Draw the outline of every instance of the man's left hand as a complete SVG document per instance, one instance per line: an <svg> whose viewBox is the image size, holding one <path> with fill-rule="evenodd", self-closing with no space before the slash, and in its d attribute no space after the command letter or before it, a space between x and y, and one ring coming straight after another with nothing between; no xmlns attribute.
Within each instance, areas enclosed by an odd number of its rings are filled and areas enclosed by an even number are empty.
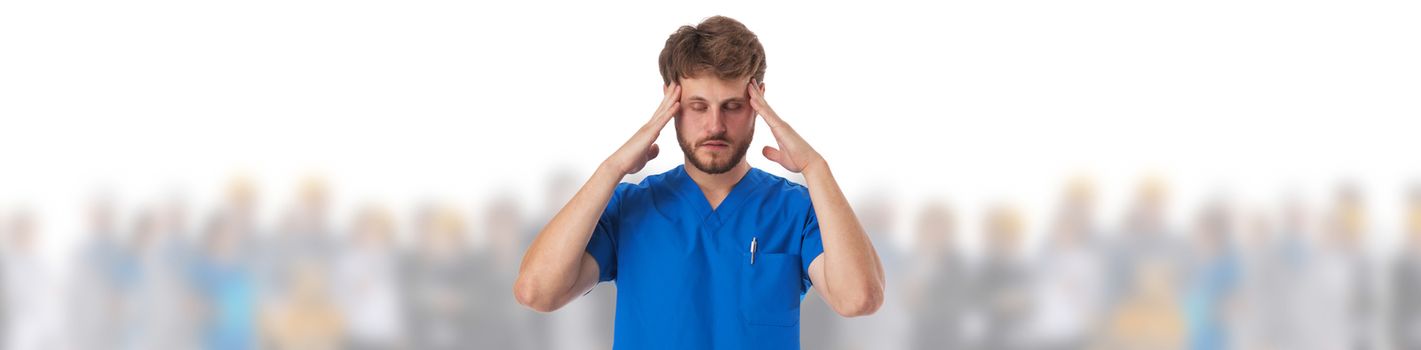
<svg viewBox="0 0 1421 350"><path fill-rule="evenodd" d="M799 173L813 167L817 167L824 159L796 132L773 111L764 98L762 85L752 79L747 87L750 97L752 107L756 113L762 117L765 122L769 126L779 148L765 146L762 152L765 157L781 165L786 169L792 172Z"/></svg>

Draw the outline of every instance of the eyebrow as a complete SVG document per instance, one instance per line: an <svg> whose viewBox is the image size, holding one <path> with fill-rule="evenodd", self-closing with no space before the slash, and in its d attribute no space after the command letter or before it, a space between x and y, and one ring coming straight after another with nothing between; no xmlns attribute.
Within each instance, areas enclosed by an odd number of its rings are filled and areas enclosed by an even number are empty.
<svg viewBox="0 0 1421 350"><path fill-rule="evenodd" d="M720 101L719 103L736 102L743 102L748 99L741 97L737 96ZM699 96L692 96L687 98L687 99L691 101L710 102L709 100L703 97Z"/></svg>

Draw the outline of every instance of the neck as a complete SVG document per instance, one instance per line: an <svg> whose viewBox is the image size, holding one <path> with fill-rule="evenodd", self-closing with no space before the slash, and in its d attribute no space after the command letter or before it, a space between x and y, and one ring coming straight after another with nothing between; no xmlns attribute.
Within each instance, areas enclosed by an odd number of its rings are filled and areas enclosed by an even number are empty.
<svg viewBox="0 0 1421 350"><path fill-rule="evenodd" d="M686 172L702 191L705 197L709 202L712 209L715 209L725 198L736 184L747 174L750 169L749 163L743 160L730 170L719 174L711 174L704 172L697 168L688 161L684 167Z"/></svg>

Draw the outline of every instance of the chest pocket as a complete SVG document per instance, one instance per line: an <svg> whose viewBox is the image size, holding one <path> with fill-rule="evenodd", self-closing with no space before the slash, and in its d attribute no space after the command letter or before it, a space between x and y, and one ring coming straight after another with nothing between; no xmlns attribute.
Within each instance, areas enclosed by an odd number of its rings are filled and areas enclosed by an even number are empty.
<svg viewBox="0 0 1421 350"><path fill-rule="evenodd" d="M740 264L740 306L743 317L749 324L788 327L795 326L799 320L801 276L800 269L800 255L790 254L757 253L751 265L749 253L742 253L743 257Z"/></svg>

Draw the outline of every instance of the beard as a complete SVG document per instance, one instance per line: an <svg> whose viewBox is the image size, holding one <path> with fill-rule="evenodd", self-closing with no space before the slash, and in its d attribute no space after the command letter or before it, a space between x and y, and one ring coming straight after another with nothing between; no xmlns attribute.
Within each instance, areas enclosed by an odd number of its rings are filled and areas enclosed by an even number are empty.
<svg viewBox="0 0 1421 350"><path fill-rule="evenodd" d="M753 139L753 129L745 142L738 142L727 137L724 132L697 140L693 143L688 143L678 129L677 138L686 159L700 171L710 174L722 174L732 169L742 161L749 147L748 139ZM709 141L720 141L727 144L730 152L728 156L724 153L700 154L696 152L700 145Z"/></svg>

